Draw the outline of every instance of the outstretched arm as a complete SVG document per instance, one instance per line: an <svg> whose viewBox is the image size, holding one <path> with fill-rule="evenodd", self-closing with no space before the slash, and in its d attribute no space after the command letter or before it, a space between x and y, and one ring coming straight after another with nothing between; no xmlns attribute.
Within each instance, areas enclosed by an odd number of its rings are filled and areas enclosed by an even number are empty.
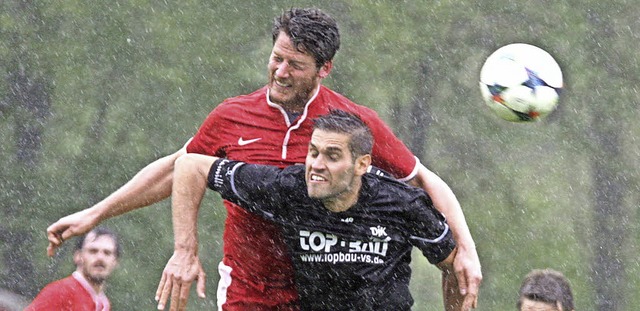
<svg viewBox="0 0 640 311"><path fill-rule="evenodd" d="M446 311L467 311L477 307L477 295L471 293L461 294L458 288L458 284L461 279L461 275L455 275L453 266L457 253L457 248L444 260L436 265L437 267L442 270L442 282L444 306Z"/></svg>
<svg viewBox="0 0 640 311"><path fill-rule="evenodd" d="M156 294L159 310L163 310L170 296L171 302L170 310L186 310L191 285L193 281L197 280L197 292L199 297L205 298L205 275L198 256L198 246L197 223L198 211L206 190L209 170L217 158L198 154L185 154L175 161L172 190L172 218L174 234L174 254L169 260L163 272Z"/></svg>
<svg viewBox="0 0 640 311"><path fill-rule="evenodd" d="M49 242L47 249L48 256L53 256L57 248L66 240L72 237L84 234L92 229L102 221L160 201L168 197L171 193L174 163L179 156L186 153L186 146L176 152L152 162L140 171L128 182L103 200L91 207L61 218L47 228L47 235Z"/></svg>
<svg viewBox="0 0 640 311"><path fill-rule="evenodd" d="M457 254L453 264L455 273L463 276L459 281L459 289L462 295L469 294L477 297L482 277L481 266L474 242L468 227L460 205L455 195L448 185L441 178L421 164L416 177L411 180L410 184L422 188L428 193L432 200L435 208L445 216L452 231L457 247Z"/></svg>

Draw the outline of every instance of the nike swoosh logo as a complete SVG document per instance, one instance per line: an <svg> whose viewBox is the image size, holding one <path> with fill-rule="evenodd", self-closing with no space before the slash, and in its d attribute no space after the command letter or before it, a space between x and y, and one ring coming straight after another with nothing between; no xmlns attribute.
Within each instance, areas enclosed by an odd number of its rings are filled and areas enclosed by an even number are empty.
<svg viewBox="0 0 640 311"><path fill-rule="evenodd" d="M257 138L248 140L244 140L241 136L238 141L238 145L242 146L250 144L258 141L262 139L263 138Z"/></svg>

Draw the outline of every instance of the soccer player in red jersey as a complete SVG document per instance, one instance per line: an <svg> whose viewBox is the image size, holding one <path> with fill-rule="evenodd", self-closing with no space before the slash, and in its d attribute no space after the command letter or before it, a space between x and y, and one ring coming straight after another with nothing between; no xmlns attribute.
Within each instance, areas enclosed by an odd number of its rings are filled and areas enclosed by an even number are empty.
<svg viewBox="0 0 640 311"><path fill-rule="evenodd" d="M422 165L372 110L355 104L343 96L323 86L320 82L330 74L333 64L332 59L339 48L340 38L336 21L319 9L302 9L292 8L275 19L272 31L274 43L267 67L269 80L266 86L250 94L227 99L210 113L192 140L183 149L149 164L121 188L94 206L61 219L48 228L49 254L53 254L64 238L85 232L103 220L159 201L170 196L174 161L185 152L225 157L250 163L273 165L283 167L304 162L311 131L311 119L335 107L359 115L372 130L375 140L372 156L374 165L391 173L397 178L423 188L433 198L436 208L446 216L453 232L458 248L454 269L467 282L460 282L460 291L476 294L482 278L480 265L473 241L460 206L454 194L442 179ZM224 202L228 212L224 233L224 257L219 266L221 277L217 294L219 307L223 310L298 310L297 295L293 282L293 269L279 230L272 224L248 213L229 202ZM197 287L198 296L204 297L204 272L201 271Z"/></svg>
<svg viewBox="0 0 640 311"><path fill-rule="evenodd" d="M99 227L93 230L78 240L73 258L77 268L73 274L65 278L51 283L44 287L31 303L24 311L75 311L79 310L106 311L111 310L110 303L103 290L105 282L117 265L120 252L120 247L116 234L108 229Z"/></svg>

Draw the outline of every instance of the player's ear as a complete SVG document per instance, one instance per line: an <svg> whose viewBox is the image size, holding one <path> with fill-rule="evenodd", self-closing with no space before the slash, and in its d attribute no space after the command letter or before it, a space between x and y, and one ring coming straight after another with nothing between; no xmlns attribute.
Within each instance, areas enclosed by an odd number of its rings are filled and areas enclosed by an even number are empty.
<svg viewBox="0 0 640 311"><path fill-rule="evenodd" d="M326 78L330 73L332 69L333 65L331 60L330 60L326 62L319 68L318 72L318 76L322 79Z"/></svg>
<svg viewBox="0 0 640 311"><path fill-rule="evenodd" d="M355 174L358 176L364 175L371 164L372 159L370 154L367 154L360 156L356 159L355 164Z"/></svg>
<svg viewBox="0 0 640 311"><path fill-rule="evenodd" d="M81 251L80 250L76 250L74 253L73 258L74 263L76 266L80 266L82 263Z"/></svg>

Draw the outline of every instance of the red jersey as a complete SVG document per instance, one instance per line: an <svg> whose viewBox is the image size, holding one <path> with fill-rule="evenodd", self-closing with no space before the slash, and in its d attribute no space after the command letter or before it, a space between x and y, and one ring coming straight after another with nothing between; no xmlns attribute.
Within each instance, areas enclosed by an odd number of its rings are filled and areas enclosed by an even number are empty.
<svg viewBox="0 0 640 311"><path fill-rule="evenodd" d="M282 167L305 162L309 142L313 128L313 119L328 112L332 109L340 109L358 115L371 129L374 139L372 155L373 165L383 169L403 180L411 179L417 172L417 160L404 144L399 140L373 110L363 106L357 105L345 97L321 85L317 92L306 105L302 113L294 120L290 120L284 109L268 100L268 88L264 87L250 94L227 99L211 112L187 147L187 152L211 155L256 164L264 164ZM225 200L224 204L228 211L223 235L224 251L223 263L231 268L231 279L240 281L230 284L248 286L264 294L269 287L282 289L280 294L271 294L264 298L274 305L291 302L297 298L294 289L294 273L279 227ZM247 297L246 288L240 292L243 297Z"/></svg>
<svg viewBox="0 0 640 311"><path fill-rule="evenodd" d="M23 311L110 311L110 302L104 293L97 294L80 273L74 272L71 276L51 283L44 287L28 307Z"/></svg>

